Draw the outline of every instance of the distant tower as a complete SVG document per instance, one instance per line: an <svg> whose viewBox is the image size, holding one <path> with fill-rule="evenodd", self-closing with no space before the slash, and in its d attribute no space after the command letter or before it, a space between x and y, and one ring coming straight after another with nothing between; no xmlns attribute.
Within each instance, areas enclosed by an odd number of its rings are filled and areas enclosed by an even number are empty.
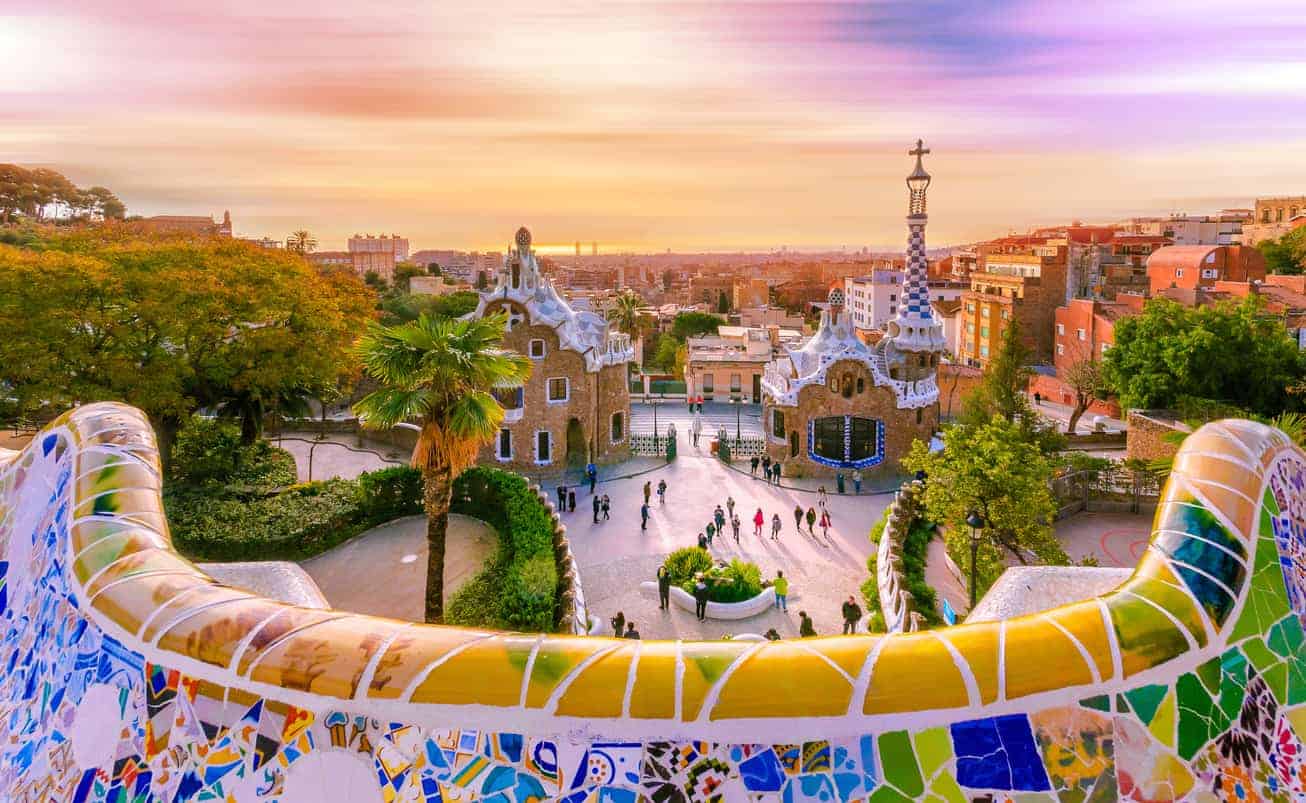
<svg viewBox="0 0 1306 803"><path fill-rule="evenodd" d="M922 157L930 152L918 138L916 147L908 153L917 157L915 167L906 180L909 191L909 213L906 219L909 230L906 277L903 292L903 301L889 327L894 346L898 352L928 352L941 353L946 350L941 324L933 318L929 295L927 262L924 231L927 223L926 192L932 178L923 168Z"/></svg>
<svg viewBox="0 0 1306 803"><path fill-rule="evenodd" d="M581 245L580 241L575 241L575 256L579 257L581 254Z"/></svg>
<svg viewBox="0 0 1306 803"><path fill-rule="evenodd" d="M592 256L598 256L598 246L597 241L592 241Z"/></svg>

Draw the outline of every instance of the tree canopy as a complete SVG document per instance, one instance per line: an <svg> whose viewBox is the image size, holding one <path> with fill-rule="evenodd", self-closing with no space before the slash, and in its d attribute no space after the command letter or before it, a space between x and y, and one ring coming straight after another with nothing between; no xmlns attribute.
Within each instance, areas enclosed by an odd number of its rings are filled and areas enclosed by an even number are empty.
<svg viewBox="0 0 1306 803"><path fill-rule="evenodd" d="M1238 302L1222 302L1213 306L1189 308L1167 299L1152 299L1140 315L1120 319L1114 326L1115 344L1103 356L1103 374L1126 408L1175 408L1186 397L1219 401L1268 417L1284 411L1301 409L1301 398L1289 393L1289 388L1301 382L1306 369L1306 360L1280 319L1267 313L1260 298L1250 296Z"/></svg>
<svg viewBox="0 0 1306 803"><path fill-rule="evenodd" d="M1306 272L1306 227L1299 227L1275 240L1268 240L1258 243L1256 247L1266 259L1268 273L1295 275Z"/></svg>
<svg viewBox="0 0 1306 803"><path fill-rule="evenodd" d="M969 570L970 529L965 520L971 511L977 511L987 523L981 532L978 566L978 590L981 595L1004 570L1007 556L1026 564L1031 555L1046 564L1065 564L1070 561L1052 532L1056 506L1048 483L1053 471L1051 462L1034 443L1027 440L1018 423L1009 422L997 415L979 425L957 424L945 429L943 451L932 453L924 442L917 440L901 463L909 471L925 471L927 476L924 500L927 517L948 527L945 538L950 553L957 564Z"/></svg>
<svg viewBox="0 0 1306 803"><path fill-rule="evenodd" d="M382 297L379 303L382 323L389 325L416 320L423 314L436 318L458 318L475 310L479 300L478 294L470 290L465 290L439 296L405 293L388 293Z"/></svg>
<svg viewBox="0 0 1306 803"><path fill-rule="evenodd" d="M165 461L178 427L195 409L256 402L268 410L282 399L331 387L356 369L348 351L372 314L372 298L350 272L318 270L297 256L230 239L184 236L143 236L117 225L44 236L25 248L0 246L0 329L10 334L0 340L0 382L22 412L100 400L121 400L145 410L158 430Z"/></svg>
<svg viewBox="0 0 1306 803"><path fill-rule="evenodd" d="M672 324L671 335L683 343L687 338L707 334L716 334L720 325L724 323L721 317L715 314L699 312L682 312L677 314Z"/></svg>
<svg viewBox="0 0 1306 803"><path fill-rule="evenodd" d="M995 416L1012 425L1023 441L1035 444L1043 454L1049 454L1065 446L1064 440L1053 428L1044 426L1029 404L1028 385L1033 372L1030 366L1032 352L1025 343L1019 322L1013 318L1002 331L998 348L985 368L979 385L964 398L960 423L973 427L982 426Z"/></svg>
<svg viewBox="0 0 1306 803"><path fill-rule="evenodd" d="M103 186L93 186L85 189L79 188L59 172L46 168L27 169L13 164L0 164L0 221L10 223L19 215L39 221L46 219L48 210L65 211L72 218L96 216L106 219L123 219L127 209L113 192Z"/></svg>

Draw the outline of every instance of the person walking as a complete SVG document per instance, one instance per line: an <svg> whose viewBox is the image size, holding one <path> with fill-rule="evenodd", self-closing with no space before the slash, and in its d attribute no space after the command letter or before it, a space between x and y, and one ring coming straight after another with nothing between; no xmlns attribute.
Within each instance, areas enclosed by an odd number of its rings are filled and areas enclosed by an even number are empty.
<svg viewBox="0 0 1306 803"><path fill-rule="evenodd" d="M601 509L602 507L603 520L606 521L610 519L610 500L608 495L604 494L602 497Z"/></svg>
<svg viewBox="0 0 1306 803"><path fill-rule="evenodd" d="M732 496L728 496L726 503L727 514L730 518L734 516L735 506L735 501Z"/></svg>
<svg viewBox="0 0 1306 803"><path fill-rule="evenodd" d="M829 529L832 523L828 510L823 510L820 516L820 525L823 529L823 535L828 542L829 540Z"/></svg>
<svg viewBox="0 0 1306 803"><path fill-rule="evenodd" d="M763 533L763 528L765 521L765 517L760 506L753 517L753 521L755 525L755 536L761 537Z"/></svg>
<svg viewBox="0 0 1306 803"><path fill-rule="evenodd" d="M772 465L772 472L774 479L774 484L780 485L780 482L782 474L782 462L778 460Z"/></svg>
<svg viewBox="0 0 1306 803"><path fill-rule="evenodd" d="M778 570L773 585L775 596L775 607L787 612L787 599L789 588L789 579L784 577L783 572Z"/></svg>
<svg viewBox="0 0 1306 803"><path fill-rule="evenodd" d="M771 540L778 541L782 526L782 522L778 513L773 515L772 522L772 531Z"/></svg>
<svg viewBox="0 0 1306 803"><path fill-rule="evenodd" d="M713 515L713 519L718 533L723 533L726 520L726 516L719 503L715 508Z"/></svg>
<svg viewBox="0 0 1306 803"><path fill-rule="evenodd" d="M1041 405L1042 399L1041 393L1036 391L1034 394L1034 401L1036 406Z"/></svg>
<svg viewBox="0 0 1306 803"><path fill-rule="evenodd" d="M755 455L750 459L750 476L756 477L759 464L759 457Z"/></svg>
<svg viewBox="0 0 1306 803"><path fill-rule="evenodd" d="M613 628L615 637L622 637L626 620L623 612L619 611L610 619L610 623Z"/></svg>
<svg viewBox="0 0 1306 803"><path fill-rule="evenodd" d="M699 532L697 540L699 549L707 550L709 546L709 543L703 532Z"/></svg>
<svg viewBox="0 0 1306 803"><path fill-rule="evenodd" d="M862 612L852 595L842 604L843 628L843 634L852 634L856 632L856 627L862 616Z"/></svg>
<svg viewBox="0 0 1306 803"><path fill-rule="evenodd" d="M817 515L814 508L809 507L806 513L806 519L808 526L810 535L815 536L814 527L817 519Z"/></svg>
<svg viewBox="0 0 1306 803"><path fill-rule="evenodd" d="M818 504L822 510L826 509L828 502L828 496L827 491L824 485L821 485L818 490Z"/></svg>
<svg viewBox="0 0 1306 803"><path fill-rule="evenodd" d="M646 532L650 509L647 500L641 507L641 530Z"/></svg>
<svg viewBox="0 0 1306 803"><path fill-rule="evenodd" d="M665 504L665 497L667 486L665 479L661 479L657 487L657 493L660 504Z"/></svg>
<svg viewBox="0 0 1306 803"><path fill-rule="evenodd" d="M597 467L592 462L586 465L586 475L588 479L591 494L595 494L597 479Z"/></svg>
<svg viewBox="0 0 1306 803"><path fill-rule="evenodd" d="M568 504L570 512L575 512L576 506L576 495L574 487L568 487Z"/></svg>
<svg viewBox="0 0 1306 803"><path fill-rule="evenodd" d="M801 530L804 512L800 505L796 505L793 511L795 520L795 526L801 536Z"/></svg>
<svg viewBox="0 0 1306 803"><path fill-rule="evenodd" d="M566 512L567 506L567 498L566 494L567 490L565 485L559 484L556 489L557 502L558 510L561 512Z"/></svg>
<svg viewBox="0 0 1306 803"><path fill-rule="evenodd" d="M707 545L709 548L712 544L716 533L716 528L713 522L709 521L705 528Z"/></svg>
<svg viewBox="0 0 1306 803"><path fill-rule="evenodd" d="M799 611L800 619L799 634L801 638L813 637L817 635L811 619L805 611Z"/></svg>
<svg viewBox="0 0 1306 803"><path fill-rule="evenodd" d="M646 481L643 486L644 504L647 506L651 499L652 491L652 486L650 481Z"/></svg>
<svg viewBox="0 0 1306 803"><path fill-rule="evenodd" d="M862 485L863 478L860 469L854 469L852 476L855 494L860 494Z"/></svg>
<svg viewBox="0 0 1306 803"><path fill-rule="evenodd" d="M736 514L731 517L731 525L734 539L738 545L740 541L740 531L741 523L739 518Z"/></svg>
<svg viewBox="0 0 1306 803"><path fill-rule="evenodd" d="M771 474L770 474L772 462L769 454L763 456L761 463L763 471L763 480L769 483Z"/></svg>
<svg viewBox="0 0 1306 803"><path fill-rule="evenodd" d="M659 593L660 609L665 611L669 609L669 593L671 585L671 577L665 566L660 566L657 572L658 591Z"/></svg>
<svg viewBox="0 0 1306 803"><path fill-rule="evenodd" d="M623 638L627 639L640 640L641 636L635 627L635 623L632 621L627 623L627 628Z"/></svg>
<svg viewBox="0 0 1306 803"><path fill-rule="evenodd" d="M705 613L709 595L707 583L700 572L696 577L694 589L694 596L696 604L696 616L699 621L704 621L706 617Z"/></svg>
<svg viewBox="0 0 1306 803"><path fill-rule="evenodd" d="M602 505L601 500L598 496L592 496L593 516L593 523L598 523Z"/></svg>

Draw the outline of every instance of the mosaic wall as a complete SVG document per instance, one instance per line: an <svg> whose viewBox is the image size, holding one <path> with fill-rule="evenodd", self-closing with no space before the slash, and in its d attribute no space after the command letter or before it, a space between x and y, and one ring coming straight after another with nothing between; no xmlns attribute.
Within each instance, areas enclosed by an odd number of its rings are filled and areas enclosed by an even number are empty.
<svg viewBox="0 0 1306 803"><path fill-rule="evenodd" d="M766 643L671 643L465 631L286 606L216 584L171 551L162 512L153 439L139 413L118 405L89 405L59 419L20 454L0 457L0 663L0 798L7 800L504 801L863 800L1022 801L1301 800L1306 707L1306 460L1278 433L1244 421L1209 425L1188 439L1160 506L1151 545L1131 580L1110 595L1019 619L918 633Z"/></svg>

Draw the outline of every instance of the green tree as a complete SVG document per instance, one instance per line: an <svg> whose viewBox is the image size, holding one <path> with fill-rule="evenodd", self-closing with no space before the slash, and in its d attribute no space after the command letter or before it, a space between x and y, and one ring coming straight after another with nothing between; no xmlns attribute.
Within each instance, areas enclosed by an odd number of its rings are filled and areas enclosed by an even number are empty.
<svg viewBox="0 0 1306 803"><path fill-rule="evenodd" d="M363 279L365 284L375 290L380 291L385 291L388 287L386 282L376 270L369 270L365 272Z"/></svg>
<svg viewBox="0 0 1306 803"><path fill-rule="evenodd" d="M1266 313L1261 298L1252 295L1238 302L1222 302L1213 306L1190 308L1164 298L1149 300L1140 315L1124 318L1114 325L1114 345L1102 359L1105 379L1126 408L1175 408L1186 398L1219 401L1265 416L1302 409L1302 398L1288 391L1306 376L1306 360L1280 318Z"/></svg>
<svg viewBox="0 0 1306 803"><path fill-rule="evenodd" d="M724 290L719 293L717 304L717 312L723 314L729 313L731 306L729 298L726 292Z"/></svg>
<svg viewBox="0 0 1306 803"><path fill-rule="evenodd" d="M1306 271L1306 227L1299 227L1274 240L1266 240L1258 243L1256 247L1265 258L1268 272L1272 274L1298 275Z"/></svg>
<svg viewBox="0 0 1306 803"><path fill-rule="evenodd" d="M154 424L166 468L177 431L194 410L258 398L266 406L300 389L331 386L356 369L348 351L371 314L372 302L356 278L346 272L319 272L298 257L231 239L181 236L143 237L122 227L96 227L42 237L26 248L0 247L0 327L10 335L0 339L0 384L24 412L101 400L123 401L142 409Z"/></svg>
<svg viewBox="0 0 1306 803"><path fill-rule="evenodd" d="M643 304L642 299L632 291L626 289L616 297L614 306L608 311L608 320L615 324L619 330L634 337L640 329L640 309Z"/></svg>
<svg viewBox="0 0 1306 803"><path fill-rule="evenodd" d="M1042 563L1064 565L1070 561L1052 532L1055 504L1049 485L1053 466L1037 445L1026 440L1020 426L997 415L981 425L956 424L946 428L943 451L931 453L926 443L916 440L901 464L909 471L926 471L927 477L924 502L927 519L946 525L945 542L954 561L969 570L971 535L966 519L971 511L978 511L985 521L979 549L977 595L981 595L1003 571L1008 556L1026 564L1031 554Z"/></svg>
<svg viewBox="0 0 1306 803"><path fill-rule="evenodd" d="M1067 426L1067 434L1074 434L1079 420L1094 400L1105 398L1107 388L1101 364L1089 349L1077 355L1075 361L1068 365L1062 373L1062 380L1074 391L1075 399Z"/></svg>
<svg viewBox="0 0 1306 803"><path fill-rule="evenodd" d="M286 241L286 250L303 255L310 253L317 248L318 242L308 230L296 230L290 234Z"/></svg>
<svg viewBox="0 0 1306 803"><path fill-rule="evenodd" d="M366 374L380 385L353 407L365 427L390 428L401 422L415 420L421 427L411 464L423 473L423 504L427 517L428 559L424 611L427 622L441 622L444 607L443 578L446 534L453 479L474 461L477 451L495 437L505 413L491 392L519 385L530 375L531 363L525 356L500 348L507 318L501 314L476 319L454 320L423 316L415 321L388 328L374 323L360 341L357 350Z"/></svg>
<svg viewBox="0 0 1306 803"><path fill-rule="evenodd" d="M84 194L85 198L86 209L89 213L96 214L106 220L123 220L126 214L126 208L122 201L110 190L101 186L94 186L87 189Z"/></svg>
<svg viewBox="0 0 1306 803"><path fill-rule="evenodd" d="M983 423L996 414L1009 423L1028 418L1030 413L1027 391L1032 373L1032 352L1024 342L1020 323L1014 317L1002 331L999 347L986 366L980 384L964 401L962 422L974 425Z"/></svg>
<svg viewBox="0 0 1306 803"><path fill-rule="evenodd" d="M423 314L443 318L458 318L475 310L479 301L478 295L471 291L459 291L440 296L421 295L408 293L388 294L379 301L378 308L382 311L381 323L388 325L415 320Z"/></svg>
<svg viewBox="0 0 1306 803"><path fill-rule="evenodd" d="M427 275L426 270L419 266L411 263L400 263L395 266L393 275L392 286L396 289L406 293L410 291L411 286L410 279L415 276Z"/></svg>
<svg viewBox="0 0 1306 803"><path fill-rule="evenodd" d="M442 270L440 265L436 262L432 262L427 264L427 271L430 276L442 276Z"/></svg>
<svg viewBox="0 0 1306 803"><path fill-rule="evenodd" d="M683 312L676 315L673 321L671 335L682 343L690 337L717 333L719 327L724 321L717 315L699 312Z"/></svg>

